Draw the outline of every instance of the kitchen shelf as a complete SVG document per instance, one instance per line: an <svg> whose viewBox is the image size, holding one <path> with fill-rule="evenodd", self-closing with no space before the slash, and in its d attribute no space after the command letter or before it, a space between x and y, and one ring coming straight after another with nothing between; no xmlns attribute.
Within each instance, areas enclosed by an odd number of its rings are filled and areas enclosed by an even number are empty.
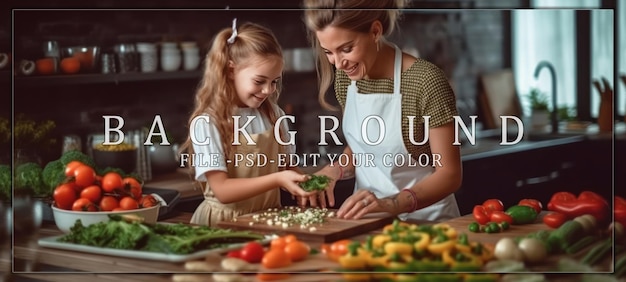
<svg viewBox="0 0 626 282"><path fill-rule="evenodd" d="M144 81L167 80L194 79L200 79L202 70L196 70L193 71L159 72L149 73L135 72L127 73L105 74L84 74L62 75L34 76L19 76L14 78L15 88L28 87L39 87L50 86L73 85L96 84L106 84L110 83L117 84L124 82L137 82Z"/></svg>
<svg viewBox="0 0 626 282"><path fill-rule="evenodd" d="M196 70L194 71L186 71L164 72L163 71L151 73L134 72L130 73L102 74L95 73L91 74L58 75L36 76L15 76L14 83L15 88L29 88L55 86L82 85L95 84L117 84L127 82L157 81L168 80L184 80L186 79L199 81L202 75L202 70ZM287 71L284 76L297 77L301 75L314 75L315 71L309 72L303 72Z"/></svg>

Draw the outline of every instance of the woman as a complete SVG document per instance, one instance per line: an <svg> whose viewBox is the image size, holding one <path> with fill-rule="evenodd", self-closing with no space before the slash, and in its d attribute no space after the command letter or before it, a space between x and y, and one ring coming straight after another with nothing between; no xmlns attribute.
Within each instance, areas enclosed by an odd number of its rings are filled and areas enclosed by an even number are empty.
<svg viewBox="0 0 626 282"><path fill-rule="evenodd" d="M401 219L444 220L459 216L459 210L453 193L460 187L462 172L459 147L453 145L454 133L453 116L457 114L454 94L443 72L431 63L402 52L398 47L384 38L393 31L402 3L394 0L376 1L349 0L333 1L305 0L304 20L318 60L318 72L320 79L319 99L323 106L330 107L324 97L333 80L336 97L343 110L342 128L348 145L343 152L353 158L365 156L372 158L374 165L335 162L323 168L317 174L325 174L335 179L356 178L355 192L338 209L337 216L345 218L359 218L370 212L387 212L398 215ZM327 196L330 206L334 205L333 184L319 197L323 206ZM423 145L414 145L411 141L409 116L416 116L413 141L429 140ZM405 162L393 162L403 157ZM414 165L418 160L422 160L422 165ZM411 163L407 158L413 158Z"/></svg>

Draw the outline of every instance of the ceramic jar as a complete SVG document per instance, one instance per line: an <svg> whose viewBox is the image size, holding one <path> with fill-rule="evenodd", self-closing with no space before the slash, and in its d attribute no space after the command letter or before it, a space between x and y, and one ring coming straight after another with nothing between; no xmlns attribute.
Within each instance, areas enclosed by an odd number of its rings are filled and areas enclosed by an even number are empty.
<svg viewBox="0 0 626 282"><path fill-rule="evenodd" d="M199 49L196 42L191 41L187 42L182 42L181 47L183 55L183 70L189 71L197 69L200 63Z"/></svg>
<svg viewBox="0 0 626 282"><path fill-rule="evenodd" d="M180 50L178 48L176 43L170 42L162 42L161 45L161 58L160 56L161 69L164 71L176 71L180 69L182 62L182 58Z"/></svg>
<svg viewBox="0 0 626 282"><path fill-rule="evenodd" d="M138 53L139 53L139 65L141 72L154 72L158 69L158 65L157 46L152 43L141 42L136 44Z"/></svg>

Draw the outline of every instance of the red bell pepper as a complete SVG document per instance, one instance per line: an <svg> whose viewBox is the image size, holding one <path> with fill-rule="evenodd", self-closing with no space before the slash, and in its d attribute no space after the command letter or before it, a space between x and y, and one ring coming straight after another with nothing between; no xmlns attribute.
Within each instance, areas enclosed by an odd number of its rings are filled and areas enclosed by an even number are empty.
<svg viewBox="0 0 626 282"><path fill-rule="evenodd" d="M606 199L595 193L590 191L583 191L577 197L573 194L569 192L558 192L553 195L548 205L548 210L552 211L561 212L571 219L585 214L589 214L595 217L599 222L605 222L609 216L609 206Z"/></svg>
<svg viewBox="0 0 626 282"><path fill-rule="evenodd" d="M613 207L614 211L614 219L615 221L620 223L624 226L626 227L626 200L623 198L619 196L614 196L614 203Z"/></svg>

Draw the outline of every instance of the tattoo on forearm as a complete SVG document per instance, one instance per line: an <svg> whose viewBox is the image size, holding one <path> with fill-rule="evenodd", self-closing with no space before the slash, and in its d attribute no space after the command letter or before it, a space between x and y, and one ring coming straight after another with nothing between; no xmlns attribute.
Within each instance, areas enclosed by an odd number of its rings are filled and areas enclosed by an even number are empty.
<svg viewBox="0 0 626 282"><path fill-rule="evenodd" d="M397 194L384 198L383 199L383 203L385 210L392 211L397 211L399 208L399 202L397 198L398 196Z"/></svg>

